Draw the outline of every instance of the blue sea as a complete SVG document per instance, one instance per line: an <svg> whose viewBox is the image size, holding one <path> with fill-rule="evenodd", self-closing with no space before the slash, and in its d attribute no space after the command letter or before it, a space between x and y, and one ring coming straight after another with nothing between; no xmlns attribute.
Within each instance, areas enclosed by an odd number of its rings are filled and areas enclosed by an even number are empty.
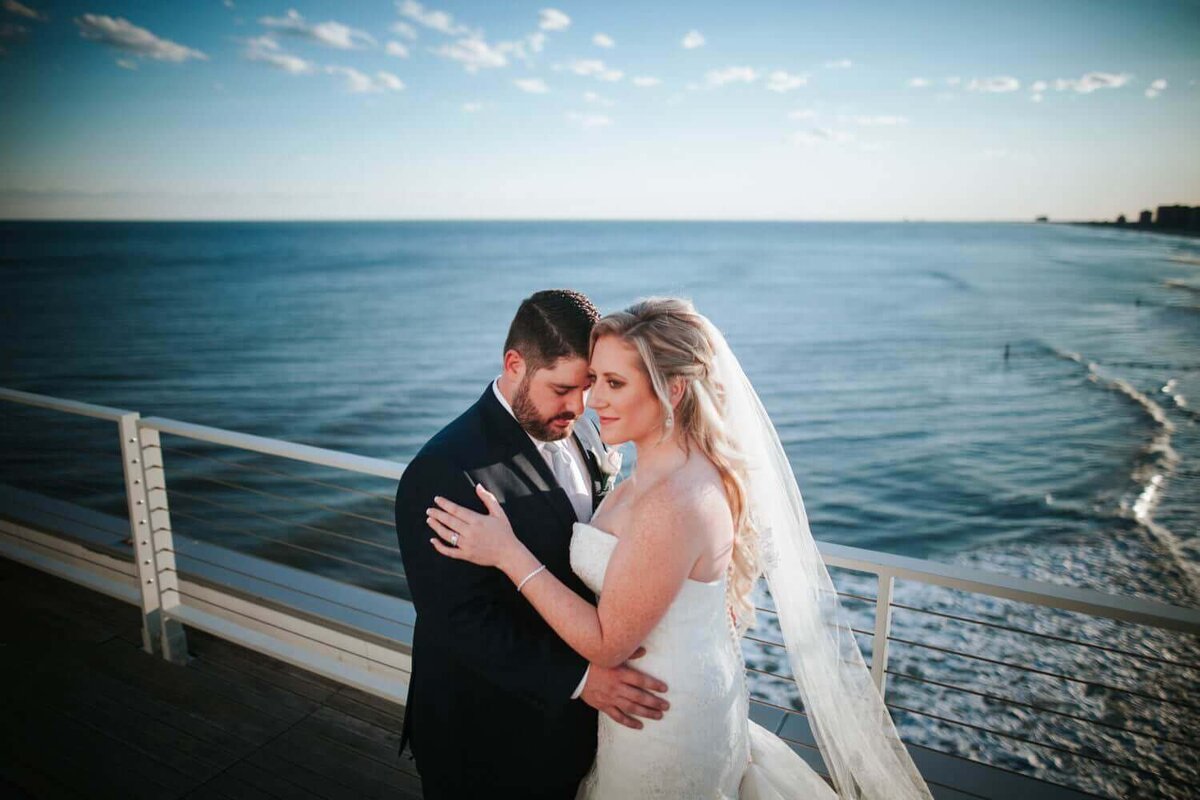
<svg viewBox="0 0 1200 800"><path fill-rule="evenodd" d="M585 291L604 312L654 294L686 295L723 330L771 414L788 451L817 539L1196 607L1200 592L1200 241L1112 229L1040 224L604 222L447 222L345 223L0 223L0 386L402 462L478 396L498 370L507 323L520 300L537 289L566 286ZM287 519L296 529L280 538L282 478L265 478L268 496L244 491L257 462L163 436L175 529L386 592L404 593L387 500L395 484L339 479L364 493L361 505L304 489L329 510ZM984 724L1009 739L902 714L906 737L1044 777L1081 774L1094 792L1182 796L1200 775L1195 749L1096 728L1095 737L1069 733L1032 710L937 695L941 715ZM96 421L65 421L51 412L4 408L2 480L123 514L115 435ZM1196 723L1196 707L1121 700L1070 684L1063 699L984 667L925 652L908 659L916 675L973 680L1129 727L1185 732ZM1129 664L1057 654L1036 641L1011 644L1013 660L1118 674L1128 666L1130 686L1196 690L1200 647L1193 638L1031 616L1029 621L1181 660L1193 666L1172 677L1146 677ZM899 585L899 600L1012 622L1017 607ZM1081 748L1174 777L1165 783L1070 754ZM889 683L889 700L930 703L929 683L910 688L900 676ZM940 622L906 621L897 611L896 628L960 643ZM318 534L346 511L365 517L342 527L376 546ZM1062 739L1066 754L1013 741L1032 729ZM766 682L755 690L785 704L787 691ZM846 574L838 583L873 594L873 584ZM751 662L787 669L751 648Z"/></svg>

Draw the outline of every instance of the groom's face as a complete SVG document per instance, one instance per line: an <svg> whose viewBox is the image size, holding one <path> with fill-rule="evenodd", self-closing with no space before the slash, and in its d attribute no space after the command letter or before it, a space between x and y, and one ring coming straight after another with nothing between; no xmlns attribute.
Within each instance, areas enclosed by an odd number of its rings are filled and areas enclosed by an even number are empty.
<svg viewBox="0 0 1200 800"><path fill-rule="evenodd" d="M513 396L512 407L514 415L523 428L534 438L543 441L556 441L569 436L577 419L583 414L590 385L588 374L588 360L582 357L559 358L553 365L537 370L526 370Z"/></svg>

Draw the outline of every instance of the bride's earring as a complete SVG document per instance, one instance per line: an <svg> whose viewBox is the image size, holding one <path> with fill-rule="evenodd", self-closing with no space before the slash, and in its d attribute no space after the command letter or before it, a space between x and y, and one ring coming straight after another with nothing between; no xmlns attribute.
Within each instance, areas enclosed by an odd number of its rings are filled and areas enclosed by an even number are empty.
<svg viewBox="0 0 1200 800"><path fill-rule="evenodd" d="M664 423L667 430L671 430L674 423L674 419L673 412L668 412Z"/></svg>

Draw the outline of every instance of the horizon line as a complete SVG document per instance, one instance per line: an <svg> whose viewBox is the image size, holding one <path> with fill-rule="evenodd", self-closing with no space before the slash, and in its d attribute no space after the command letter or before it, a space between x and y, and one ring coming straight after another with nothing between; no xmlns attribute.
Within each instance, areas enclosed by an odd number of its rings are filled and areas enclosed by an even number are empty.
<svg viewBox="0 0 1200 800"><path fill-rule="evenodd" d="M360 223L497 222L629 222L746 223L876 224L885 223L908 224L1038 224L1099 222L1104 220L1039 220L1035 218L988 218L966 219L906 218L825 219L815 218L751 217L742 218L702 217L432 217L239 217L233 218L193 217L0 217L0 224L24 223Z"/></svg>

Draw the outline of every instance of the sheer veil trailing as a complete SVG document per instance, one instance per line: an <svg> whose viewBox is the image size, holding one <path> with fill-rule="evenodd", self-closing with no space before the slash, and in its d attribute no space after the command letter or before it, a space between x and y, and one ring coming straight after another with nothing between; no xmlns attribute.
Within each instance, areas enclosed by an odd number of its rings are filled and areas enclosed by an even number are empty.
<svg viewBox="0 0 1200 800"><path fill-rule="evenodd" d="M766 411L720 331L702 316L715 352L715 378L725 393L727 433L745 457L748 469L747 488L749 512L760 537L761 559L779 620L790 663L811 727L839 798L871 800L931 800L931 794L900 739L881 697L872 680L811 532L800 491L776 431Z"/></svg>

